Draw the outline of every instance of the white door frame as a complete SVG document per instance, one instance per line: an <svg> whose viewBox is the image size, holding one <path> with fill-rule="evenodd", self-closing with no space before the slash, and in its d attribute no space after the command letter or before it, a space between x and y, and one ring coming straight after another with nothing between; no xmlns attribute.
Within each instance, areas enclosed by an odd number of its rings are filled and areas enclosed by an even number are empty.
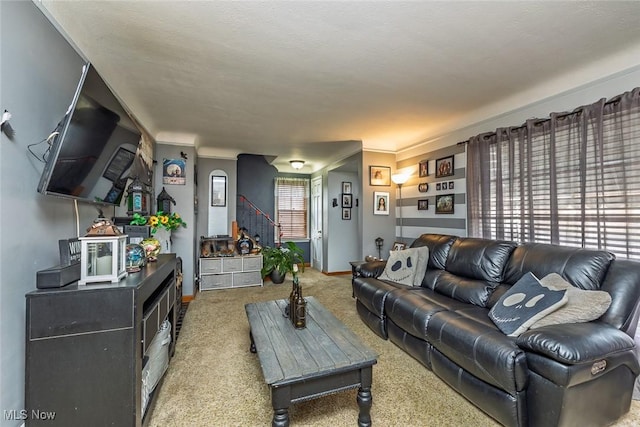
<svg viewBox="0 0 640 427"><path fill-rule="evenodd" d="M323 254L322 215L323 211L322 194L322 175L311 179L311 213L310 217L311 223L310 237L311 259L311 267L322 272Z"/></svg>

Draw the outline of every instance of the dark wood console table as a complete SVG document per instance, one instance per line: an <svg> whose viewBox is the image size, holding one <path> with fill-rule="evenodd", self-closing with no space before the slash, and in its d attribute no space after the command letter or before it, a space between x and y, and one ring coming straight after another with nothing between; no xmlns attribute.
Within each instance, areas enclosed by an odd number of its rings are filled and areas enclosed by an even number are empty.
<svg viewBox="0 0 640 427"><path fill-rule="evenodd" d="M26 294L26 376L25 393L26 425L60 426L69 427L104 426L139 427L143 425L142 402L142 374L146 351L164 319L170 320L172 339L168 354L173 355L176 333L176 321L180 306L176 304L176 254L159 255L157 262L149 263L139 272L130 274L118 283L101 283L82 285L73 283L61 288L41 289ZM55 414L51 419L38 419L32 415L33 411Z"/></svg>

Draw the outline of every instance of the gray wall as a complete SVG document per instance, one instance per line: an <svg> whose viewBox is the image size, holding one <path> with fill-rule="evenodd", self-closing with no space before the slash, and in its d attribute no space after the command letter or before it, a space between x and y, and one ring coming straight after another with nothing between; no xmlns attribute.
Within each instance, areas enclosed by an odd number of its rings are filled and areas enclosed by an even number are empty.
<svg viewBox="0 0 640 427"><path fill-rule="evenodd" d="M155 151L154 183L155 191L153 198L154 205L158 195L164 186L166 190L176 201L176 205L172 205L172 212L177 212L187 224L187 228L181 228L172 232L171 239L171 251L175 253L182 258L183 276L183 295L194 295L194 289L196 254L197 228L195 210L195 168L196 156L194 147L187 146L171 145L168 140L167 143L157 143ZM162 183L162 168L164 159L180 159L182 151L187 155L186 166L186 185L170 185Z"/></svg>
<svg viewBox="0 0 640 427"><path fill-rule="evenodd" d="M391 169L391 174L395 173L396 158L395 154L368 151L364 151L362 157L361 169L359 172L362 179L362 196L360 201L361 207L358 212L361 216L361 234L362 256L373 255L378 257L378 250L375 244L375 240L378 236L384 239L384 243L381 253L383 259L387 258L390 250L395 240L395 232L396 216L395 212L396 200L396 186L392 183L388 186L371 186L369 178L369 166L389 166ZM389 192L389 215L373 215L374 192Z"/></svg>
<svg viewBox="0 0 640 427"><path fill-rule="evenodd" d="M351 267L348 262L360 259L360 247L358 235L362 207L359 202L361 197L359 175L355 172L328 171L327 190L329 203L327 208L328 216L327 220L328 228L325 233L327 240L327 259L324 263L327 272L331 273L351 271ZM343 181L352 182L352 197L351 220L342 220L342 207L341 198ZM338 206L332 207L332 198L337 198ZM358 200L358 206L355 205Z"/></svg>
<svg viewBox="0 0 640 427"><path fill-rule="evenodd" d="M0 410L24 410L25 308L25 293L36 289L35 282L36 272L59 264L58 239L77 236L73 201L40 195L36 190L44 164L29 154L27 146L47 138L65 114L78 83L84 61L53 27L32 2L17 2L0 2L0 38L2 42L0 61L0 110L6 109L14 115L10 122L15 131L15 139L9 140L5 134L0 135ZM82 235L96 216L96 210L92 206L79 204L79 227ZM0 414L0 426L18 426L22 422L6 419ZM42 154L46 145L41 143L33 149Z"/></svg>

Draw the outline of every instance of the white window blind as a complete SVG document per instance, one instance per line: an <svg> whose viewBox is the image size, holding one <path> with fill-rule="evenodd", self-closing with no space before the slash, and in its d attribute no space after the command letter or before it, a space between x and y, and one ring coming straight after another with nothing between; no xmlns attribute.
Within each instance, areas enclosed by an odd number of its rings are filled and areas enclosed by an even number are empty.
<svg viewBox="0 0 640 427"><path fill-rule="evenodd" d="M303 178L277 177L275 188L276 220L281 226L282 240L293 239L304 239L308 238L308 223L309 189L310 183L309 179Z"/></svg>

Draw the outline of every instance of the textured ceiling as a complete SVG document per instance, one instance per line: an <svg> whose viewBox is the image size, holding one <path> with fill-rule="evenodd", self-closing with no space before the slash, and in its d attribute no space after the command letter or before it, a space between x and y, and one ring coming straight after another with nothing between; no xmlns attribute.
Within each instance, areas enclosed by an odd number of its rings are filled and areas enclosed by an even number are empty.
<svg viewBox="0 0 640 427"><path fill-rule="evenodd" d="M66 33L146 128L160 141L194 144L201 155L234 158L239 152L275 156L274 165L285 172L292 157L306 159L305 173L313 171L363 148L394 151L420 143L443 133L575 87L640 62L640 2L399 2L395 1L359 2L94 1L72 2L37 0L36 4Z"/></svg>

